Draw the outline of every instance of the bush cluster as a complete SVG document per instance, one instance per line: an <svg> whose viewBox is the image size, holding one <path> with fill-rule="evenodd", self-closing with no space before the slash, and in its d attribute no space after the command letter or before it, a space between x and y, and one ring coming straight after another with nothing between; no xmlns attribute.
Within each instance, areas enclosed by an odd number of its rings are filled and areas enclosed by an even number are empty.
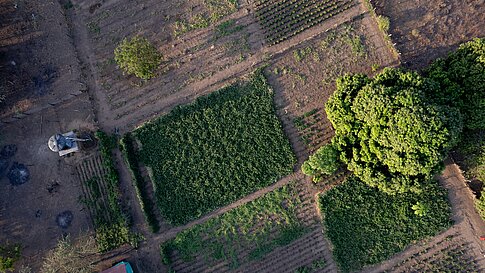
<svg viewBox="0 0 485 273"><path fill-rule="evenodd" d="M314 182L317 182L321 180L322 176L330 175L336 172L339 168L341 164L338 157L339 155L333 144L327 144L318 149L314 154L310 156L308 160L303 163L302 168L302 172L305 174L313 177Z"/></svg>
<svg viewBox="0 0 485 273"><path fill-rule="evenodd" d="M115 50L114 52L116 64L126 73L147 80L155 76L155 71L160 65L162 60L162 56L154 46L145 38L139 36L135 36L130 39L125 38Z"/></svg>
<svg viewBox="0 0 485 273"><path fill-rule="evenodd" d="M399 69L387 68L373 78L361 74L344 76L336 80L337 88L326 104L326 113L335 130L335 136L331 142L338 151L340 159L358 177L367 184L390 194L403 193L409 191L420 192L423 185L443 168L442 162L448 151L459 143L463 129L485 129L485 39L476 39L462 45L445 59L439 59L428 68L422 76L414 72L407 72ZM304 172L310 175L316 175L310 167L318 154L303 165Z"/></svg>

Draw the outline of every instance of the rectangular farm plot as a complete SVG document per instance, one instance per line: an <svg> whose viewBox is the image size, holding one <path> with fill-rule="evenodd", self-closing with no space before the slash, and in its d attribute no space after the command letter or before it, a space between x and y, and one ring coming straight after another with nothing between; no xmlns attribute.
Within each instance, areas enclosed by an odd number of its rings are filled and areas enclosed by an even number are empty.
<svg viewBox="0 0 485 273"><path fill-rule="evenodd" d="M282 130L281 124L275 113L273 105L273 92L260 72L256 72L248 82L230 86L198 99L192 104L176 108L172 112L153 121L134 131L134 135L141 145L138 157L152 172L151 178L155 190L156 200L162 215L169 222L178 226L210 212L215 209L233 202L250 193L274 183L280 178L292 172L296 160L289 143Z"/></svg>
<svg viewBox="0 0 485 273"><path fill-rule="evenodd" d="M414 242L436 235L450 227L452 223L450 219L450 207L447 201L447 193L435 183L430 183L421 194L409 193L397 195L389 195L368 186L355 177L351 176L342 184L320 195L320 207L327 236L334 246L333 255L342 272L353 272L361 269L365 266L376 264L388 259ZM420 208L424 209L420 212L416 212Z"/></svg>
<svg viewBox="0 0 485 273"><path fill-rule="evenodd" d="M324 0L320 1L310 0L260 0L255 2L256 12L256 17L265 33L266 40L272 45L279 43L324 21L356 5L354 0Z"/></svg>
<svg viewBox="0 0 485 273"><path fill-rule="evenodd" d="M176 272L226 272L237 269L237 272L292 272L302 266L312 267L313 261L318 260L321 268L331 263L315 245L307 245L306 237L315 238L315 231L322 235L320 229L314 227L319 224L316 218L312 196L302 189L305 185L303 181L293 180L286 185L203 223L184 230L171 240L161 244L162 261ZM293 249L293 244L304 246L309 253L299 252L300 256L289 261L284 253L295 253L283 249L283 247ZM275 268L273 262L280 259L285 268ZM267 262L267 258L271 258L271 262ZM310 207L312 213L307 212ZM317 238L313 242L321 241ZM269 267L273 266L273 271Z"/></svg>

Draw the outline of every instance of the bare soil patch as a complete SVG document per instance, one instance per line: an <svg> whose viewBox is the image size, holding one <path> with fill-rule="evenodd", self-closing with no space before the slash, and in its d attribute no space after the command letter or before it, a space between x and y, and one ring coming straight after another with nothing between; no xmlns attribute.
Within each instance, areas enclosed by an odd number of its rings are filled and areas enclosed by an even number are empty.
<svg viewBox="0 0 485 273"><path fill-rule="evenodd" d="M355 6L308 30L275 46L270 46L265 43L263 33L252 12L254 8L253 4L245 1L239 2L239 10L219 21L234 20L236 31L221 36L217 30L218 22L204 29L196 29L175 38L173 27L177 21L186 17L192 11L179 2L166 2L162 5L157 1L149 1L139 5L129 4L125 1L113 1L103 4L91 13L89 9L97 1L83 1L78 3L74 1L76 7L74 14L79 37L84 37L82 49L94 75L96 99L98 106L98 117L104 128L111 129L118 127L123 131L132 129L148 119L167 112L176 105L188 103L200 95L206 94L232 82L254 70L258 66L270 60L273 55L278 54L297 44L364 12L363 6L357 2ZM157 77L148 81L143 81L131 76L123 75L116 65L113 58L113 51L122 38L143 35L156 45L165 57ZM189 5L198 5L196 0Z"/></svg>
<svg viewBox="0 0 485 273"><path fill-rule="evenodd" d="M467 41L475 37L481 37L485 36L485 29L483 25L485 21L485 2L481 0L455 1L443 0L428 0L412 1L390 0L374 0L373 3L376 6L378 14L382 14L390 18L390 32L393 34L392 39L396 44L397 49L402 53L402 61L405 66L411 68L423 68L436 58L446 56L447 53L457 48L459 44Z"/></svg>

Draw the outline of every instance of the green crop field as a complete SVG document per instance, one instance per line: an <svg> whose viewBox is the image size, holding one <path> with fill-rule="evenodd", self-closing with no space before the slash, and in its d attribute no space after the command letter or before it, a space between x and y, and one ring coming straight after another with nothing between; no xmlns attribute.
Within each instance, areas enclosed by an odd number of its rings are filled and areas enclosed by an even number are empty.
<svg viewBox="0 0 485 273"><path fill-rule="evenodd" d="M207 261L215 263L219 261L225 261L229 263L231 268L236 268L241 263L251 260L258 260L279 246L287 245L305 233L306 229L297 217L297 210L302 204L294 181L288 185L267 194L255 200L234 209L217 217L179 233L174 239L162 245L162 257L165 263L171 264L173 254L175 250L184 261L190 261L201 255ZM249 250L248 254L244 256L245 250Z"/></svg>
<svg viewBox="0 0 485 273"><path fill-rule="evenodd" d="M225 87L207 96L199 98L192 104L176 108L172 112L153 121L134 131L134 136L141 144L141 149L137 155L152 172L152 180L155 190L157 203L163 217L171 223L177 225L182 224L208 213L215 209L235 201L246 195L275 182L281 177L291 173L296 160L289 143L282 130L281 124L275 113L273 102L273 91L266 82L265 77L258 71L246 82Z"/></svg>
<svg viewBox="0 0 485 273"><path fill-rule="evenodd" d="M446 229L451 225L449 206L447 202L446 191L435 184L431 184L420 194L409 193L396 195L389 195L367 185L354 177L350 177L342 184L320 196L320 206L324 219L324 224L327 231L327 235L334 245L333 256L343 272L348 272L358 270L364 266L379 263L389 258L417 240L436 235L437 233ZM424 204L424 211L416 211L416 203Z"/></svg>

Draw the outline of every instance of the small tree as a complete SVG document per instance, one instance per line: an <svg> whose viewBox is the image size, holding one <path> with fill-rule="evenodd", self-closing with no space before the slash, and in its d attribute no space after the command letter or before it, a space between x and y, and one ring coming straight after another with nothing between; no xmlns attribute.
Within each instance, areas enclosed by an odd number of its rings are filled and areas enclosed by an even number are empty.
<svg viewBox="0 0 485 273"><path fill-rule="evenodd" d="M154 73L162 61L162 56L154 46L145 38L138 36L136 36L130 39L124 39L114 51L115 59L118 65L125 73L134 75L145 80L155 77Z"/></svg>
<svg viewBox="0 0 485 273"><path fill-rule="evenodd" d="M322 175L330 175L334 173L339 169L340 163L338 159L338 152L335 148L333 144L327 144L318 149L314 154L310 156L308 160L303 163L302 168L302 172L307 175L314 177L314 182L318 182L321 178Z"/></svg>

